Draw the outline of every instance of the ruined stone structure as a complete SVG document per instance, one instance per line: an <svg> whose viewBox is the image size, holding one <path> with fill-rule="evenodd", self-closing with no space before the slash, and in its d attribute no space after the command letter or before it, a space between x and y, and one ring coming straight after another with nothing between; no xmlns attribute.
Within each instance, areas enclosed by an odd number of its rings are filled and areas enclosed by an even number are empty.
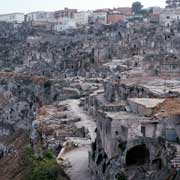
<svg viewBox="0 0 180 180"><path fill-rule="evenodd" d="M0 32L0 139L0 156L16 153L16 148L5 145L1 139L8 136L21 129L31 132L31 142L36 152L42 148L54 150L58 154L61 150L59 162L68 144L74 144L73 148L78 148L71 152L68 148L68 153L72 153L70 157L77 158L76 154L80 148L85 154L87 166L87 153L89 149L89 166L93 177L97 180L117 180L124 178L131 180L164 180L170 178L179 178L178 173L180 166L179 160L180 148L179 142L180 136L180 80L179 37L180 25L178 21L168 24L153 23L149 21L129 20L130 21L109 25L89 25L78 29L59 32L26 23L19 24L1 22ZM87 178L83 174L87 169L82 172L82 178L76 180L83 180ZM58 12L59 16L63 16L63 12ZM86 143L81 143L82 138ZM80 100L80 107L77 105ZM72 167L72 171L77 168Z"/></svg>
<svg viewBox="0 0 180 180"><path fill-rule="evenodd" d="M117 179L118 174L128 174L128 177L141 179L145 178L150 179L156 177L157 180L161 174L168 166L168 164L173 157L175 151L165 140L172 142L176 141L178 137L178 128L179 100L174 100L175 97L179 97L179 92L170 92L166 88L166 92L160 89L160 85L154 82L155 90L152 83L148 83L152 85L151 86L140 84L142 85L134 84L128 84L120 83L119 85L116 83L107 83L105 86L105 92L104 97L101 95L97 95L95 101L94 106L96 106L97 134L96 142L92 146L92 152L90 155L91 162L90 163L93 173L96 174L96 179ZM146 170L143 172L139 171L137 167L142 167ZM172 98L166 100L161 97L168 97L168 96ZM147 173L153 170L153 173L148 175ZM172 139L171 133L175 133ZM102 107L102 103L106 103L103 105L107 108ZM101 99L105 97L105 101ZM172 105L171 109L168 105ZM165 111L169 108L169 112ZM169 95L165 93L169 92Z"/></svg>

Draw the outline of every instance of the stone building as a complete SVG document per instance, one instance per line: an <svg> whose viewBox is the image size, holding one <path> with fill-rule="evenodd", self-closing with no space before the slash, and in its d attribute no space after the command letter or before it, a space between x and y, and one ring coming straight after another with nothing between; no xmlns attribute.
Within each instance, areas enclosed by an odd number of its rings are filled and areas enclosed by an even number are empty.
<svg viewBox="0 0 180 180"><path fill-rule="evenodd" d="M108 18L107 23L110 24L122 22L125 20L125 16L117 12L111 12L113 13L108 13L108 15L107 20Z"/></svg>
<svg viewBox="0 0 180 180"><path fill-rule="evenodd" d="M72 18L64 17L60 19L59 18L59 22L55 23L53 27L53 31L54 30L58 32L63 31L70 29L76 29L77 27L76 20Z"/></svg>
<svg viewBox="0 0 180 180"><path fill-rule="evenodd" d="M173 9L163 9L165 10L161 12L160 15L160 22L161 24L166 26L167 27L171 26L172 24L180 20L180 13L179 9L175 9L175 8Z"/></svg>
<svg viewBox="0 0 180 180"><path fill-rule="evenodd" d="M80 11L82 12L78 12L74 14L74 18L77 24L80 25L88 25L89 24L92 17L93 12L91 11Z"/></svg>
<svg viewBox="0 0 180 180"><path fill-rule="evenodd" d="M165 7L170 8L176 8L180 7L180 1L178 0L167 0L166 2L167 6Z"/></svg>
<svg viewBox="0 0 180 180"><path fill-rule="evenodd" d="M60 10L55 12L55 17L58 21L58 19L64 17L73 18L75 13L77 13L77 9L74 9L64 8L64 10Z"/></svg>
<svg viewBox="0 0 180 180"><path fill-rule="evenodd" d="M144 69L151 74L162 75L169 75L173 76L174 75L178 75L179 73L179 62L180 62L178 57L176 55L170 54L165 54L163 55L149 55L145 56L144 60Z"/></svg>
<svg viewBox="0 0 180 180"><path fill-rule="evenodd" d="M54 12L47 12L43 11L40 11L36 12L32 12L27 14L26 17L26 21L29 22L56 22L57 20L55 18Z"/></svg>
<svg viewBox="0 0 180 180"><path fill-rule="evenodd" d="M97 10L93 12L93 22L96 24L107 24L107 18L108 12L104 10Z"/></svg>
<svg viewBox="0 0 180 180"><path fill-rule="evenodd" d="M13 14L8 14L0 15L0 21L6 22L21 23L25 21L25 15L22 13L11 13Z"/></svg>
<svg viewBox="0 0 180 180"><path fill-rule="evenodd" d="M105 89L104 94L102 92L95 94L89 98L89 106L87 107L96 118L97 126L97 136L96 140L92 145L92 150L90 153L90 167L97 180L107 180L109 179L116 180L118 176L122 176L126 174L130 179L145 179L149 180L153 178L158 179L168 177L168 169L173 161L174 155L176 152L176 148L171 146L170 143L175 143L178 147L179 132L179 127L178 123L179 119L179 106L180 108L179 97L180 93L179 88L179 82L174 80L167 80L165 84L159 79L154 80L154 77L148 79L140 77L124 80L126 81L120 80L109 81L104 84ZM142 172L138 170L140 167L146 170ZM151 170L153 173L148 174ZM165 175L161 173L166 172Z"/></svg>

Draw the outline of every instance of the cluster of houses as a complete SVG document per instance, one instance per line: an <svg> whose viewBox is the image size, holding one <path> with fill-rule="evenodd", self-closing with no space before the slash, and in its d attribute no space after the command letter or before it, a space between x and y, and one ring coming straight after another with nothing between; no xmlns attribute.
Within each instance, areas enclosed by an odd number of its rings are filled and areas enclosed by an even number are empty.
<svg viewBox="0 0 180 180"><path fill-rule="evenodd" d="M78 11L77 9L73 9L65 8L62 10L51 12L40 11L36 12L32 12L27 14L21 13L16 13L0 15L0 21L20 23L25 22L29 22L33 24L31 25L38 26L49 25L51 24L53 28L52 29L57 31L61 31L69 29L75 29L79 26L85 26L89 24L112 24L126 21L135 17L136 17L133 13L132 8L128 7L119 7L121 8L105 9L99 9L92 11ZM151 22L160 23L161 25L170 26L180 20L180 1L178 0L179 3L173 0L167 0L167 8L163 9L159 7L152 7L152 12L149 19ZM147 17L143 18L146 22L147 18Z"/></svg>
<svg viewBox="0 0 180 180"><path fill-rule="evenodd" d="M29 22L33 23L34 26L41 25L53 24L53 29L57 31L62 31L68 29L74 29L78 27L79 26L85 26L89 24L112 24L122 22L126 20L127 20L133 16L132 8L126 7L120 7L122 8L107 9L98 9L94 11L79 11L76 9L63 8L65 9L53 12L47 12L43 11L33 12L27 14L21 13L14 13L10 14L0 15L0 21L11 22L15 22L20 23L25 22ZM162 9L158 7L152 7L153 11L150 18L153 22L159 22L163 25L169 26L180 18L180 11L179 7L174 7L173 5L169 5L164 9ZM169 1L170 4L174 1Z"/></svg>
<svg viewBox="0 0 180 180"><path fill-rule="evenodd" d="M34 24L35 25L40 25L48 23L50 24L51 23L55 25L54 28L58 31L74 28L78 26L86 25L94 23L95 24L109 24L121 22L125 20L128 17L132 15L132 9L130 8L124 8L104 9L100 9L93 11L79 11L76 9L63 8L65 9L53 12L47 12L43 11L33 12L27 14L21 13L14 13L10 14L0 15L0 21L11 22L15 22L19 23L26 22L30 22Z"/></svg>

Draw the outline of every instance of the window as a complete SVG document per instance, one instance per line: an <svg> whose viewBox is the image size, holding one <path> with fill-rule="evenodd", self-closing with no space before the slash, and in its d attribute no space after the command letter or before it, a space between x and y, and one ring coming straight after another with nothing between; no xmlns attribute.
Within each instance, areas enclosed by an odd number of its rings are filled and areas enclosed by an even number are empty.
<svg viewBox="0 0 180 180"><path fill-rule="evenodd" d="M175 70L177 69L177 66L176 65L172 65L172 69Z"/></svg>
<svg viewBox="0 0 180 180"><path fill-rule="evenodd" d="M141 126L141 132L145 138L146 132L146 128L143 126Z"/></svg>
<svg viewBox="0 0 180 180"><path fill-rule="evenodd" d="M124 126L121 126L121 136L126 139L128 135L128 128Z"/></svg>

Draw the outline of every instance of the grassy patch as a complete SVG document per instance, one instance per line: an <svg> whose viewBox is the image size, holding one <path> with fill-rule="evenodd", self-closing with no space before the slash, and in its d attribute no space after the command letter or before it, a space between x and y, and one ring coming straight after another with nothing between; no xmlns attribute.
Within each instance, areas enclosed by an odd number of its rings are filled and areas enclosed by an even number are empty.
<svg viewBox="0 0 180 180"><path fill-rule="evenodd" d="M27 169L25 180L67 180L69 179L64 172L61 167L57 164L54 154L50 151L49 150L44 152L43 153L43 158L37 158L34 154L34 152L32 148L31 147L27 147L25 151L25 163L28 168Z"/></svg>

